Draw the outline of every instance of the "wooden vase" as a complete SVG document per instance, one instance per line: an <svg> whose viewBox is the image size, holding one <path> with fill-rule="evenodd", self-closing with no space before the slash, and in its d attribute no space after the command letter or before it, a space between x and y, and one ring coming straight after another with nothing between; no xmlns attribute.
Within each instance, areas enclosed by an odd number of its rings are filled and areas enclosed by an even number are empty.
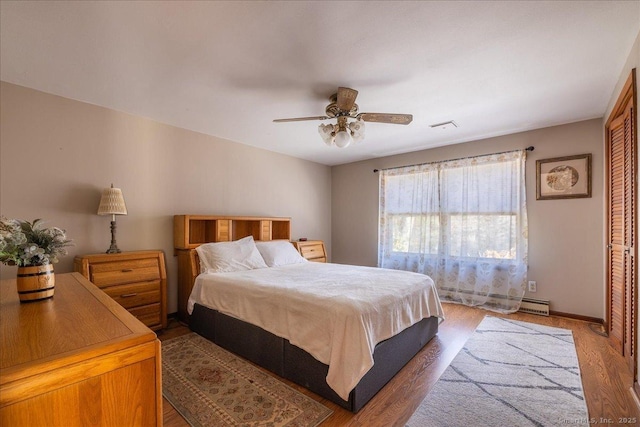
<svg viewBox="0 0 640 427"><path fill-rule="evenodd" d="M17 286L20 302L28 302L37 301L53 297L55 288L55 280L53 264L46 264L48 265L19 267L17 273Z"/></svg>

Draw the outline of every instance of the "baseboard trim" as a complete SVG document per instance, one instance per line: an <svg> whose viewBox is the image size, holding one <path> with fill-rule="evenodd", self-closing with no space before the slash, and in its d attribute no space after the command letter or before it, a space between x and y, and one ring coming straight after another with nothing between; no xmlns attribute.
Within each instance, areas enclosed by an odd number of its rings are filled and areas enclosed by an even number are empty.
<svg viewBox="0 0 640 427"><path fill-rule="evenodd" d="M570 318L583 321L595 323L599 324L604 325L604 319L581 315L571 313L567 313L555 311L550 310L550 315L555 316Z"/></svg>

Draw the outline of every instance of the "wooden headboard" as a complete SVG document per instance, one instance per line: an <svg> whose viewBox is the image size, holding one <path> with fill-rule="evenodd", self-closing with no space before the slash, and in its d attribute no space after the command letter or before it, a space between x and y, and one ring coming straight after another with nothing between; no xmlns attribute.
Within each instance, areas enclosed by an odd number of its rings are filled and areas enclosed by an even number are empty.
<svg viewBox="0 0 640 427"><path fill-rule="evenodd" d="M204 243L232 241L251 236L256 240L264 241L282 239L291 240L290 218L280 217L223 216L207 215L174 215L174 255L178 257L178 316L181 321L188 322L187 302L190 295L196 278L199 273L199 260L195 248Z"/></svg>

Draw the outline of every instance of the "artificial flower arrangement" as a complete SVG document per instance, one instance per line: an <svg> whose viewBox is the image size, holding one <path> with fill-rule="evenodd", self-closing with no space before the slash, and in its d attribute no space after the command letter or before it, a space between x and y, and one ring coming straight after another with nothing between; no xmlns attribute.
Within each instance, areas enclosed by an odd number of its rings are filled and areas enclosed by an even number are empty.
<svg viewBox="0 0 640 427"><path fill-rule="evenodd" d="M14 265L21 267L45 265L58 262L58 257L67 255L66 247L71 245L72 241L67 239L65 231L57 227L44 228L42 220L36 219L32 222L16 219L8 219L1 216L0 221L0 262L9 265Z"/></svg>

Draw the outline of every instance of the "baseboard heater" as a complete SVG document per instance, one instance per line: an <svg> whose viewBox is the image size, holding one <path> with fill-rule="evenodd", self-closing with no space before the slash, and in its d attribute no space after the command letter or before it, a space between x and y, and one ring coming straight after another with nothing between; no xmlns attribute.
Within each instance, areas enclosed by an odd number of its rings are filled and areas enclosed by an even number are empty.
<svg viewBox="0 0 640 427"><path fill-rule="evenodd" d="M540 315L549 316L549 301L530 298L523 298L519 310L521 312Z"/></svg>

